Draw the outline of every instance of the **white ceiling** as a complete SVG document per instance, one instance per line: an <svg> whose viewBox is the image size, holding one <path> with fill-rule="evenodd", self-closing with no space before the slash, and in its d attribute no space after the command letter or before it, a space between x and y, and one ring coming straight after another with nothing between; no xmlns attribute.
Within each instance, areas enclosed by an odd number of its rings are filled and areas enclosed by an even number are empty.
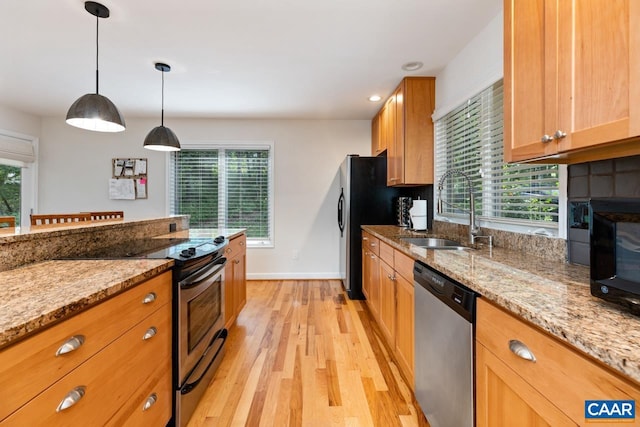
<svg viewBox="0 0 640 427"><path fill-rule="evenodd" d="M370 119L381 105L367 101L370 94L379 93L384 99L405 75L436 75L501 9L502 0L121 0L104 0L103 4L111 10L110 19L100 19L100 93L113 101L125 117L159 117L161 101L161 73L154 68L154 62L165 62L173 68L165 77L165 117ZM84 10L84 0L0 0L0 104L41 116L64 116L74 99L95 90L95 42L96 18ZM425 67L413 73L402 70L400 65L411 61L422 61Z"/></svg>

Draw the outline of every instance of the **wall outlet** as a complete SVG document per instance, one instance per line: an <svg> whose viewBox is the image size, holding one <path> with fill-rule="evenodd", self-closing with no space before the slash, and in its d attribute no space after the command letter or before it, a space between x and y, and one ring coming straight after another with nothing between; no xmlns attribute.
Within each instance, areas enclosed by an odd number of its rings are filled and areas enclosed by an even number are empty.
<svg viewBox="0 0 640 427"><path fill-rule="evenodd" d="M169 232L175 232L176 230L176 223L170 223L169 226Z"/></svg>

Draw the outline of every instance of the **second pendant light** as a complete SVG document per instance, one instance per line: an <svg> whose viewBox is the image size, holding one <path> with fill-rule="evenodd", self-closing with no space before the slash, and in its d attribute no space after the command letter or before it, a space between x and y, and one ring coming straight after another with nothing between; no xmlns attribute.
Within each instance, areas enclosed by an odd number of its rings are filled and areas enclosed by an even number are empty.
<svg viewBox="0 0 640 427"><path fill-rule="evenodd" d="M156 63L155 67L157 70L162 72L162 101L161 124L160 126L156 127L149 132L144 141L144 148L159 151L180 151L180 144L178 138L172 130L164 126L164 73L169 72L171 68L169 65L162 63Z"/></svg>

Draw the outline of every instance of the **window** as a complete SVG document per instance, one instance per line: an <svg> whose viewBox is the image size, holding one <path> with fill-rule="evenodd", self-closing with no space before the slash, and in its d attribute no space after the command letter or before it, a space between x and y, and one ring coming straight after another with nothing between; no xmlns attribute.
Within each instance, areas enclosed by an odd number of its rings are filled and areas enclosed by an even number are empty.
<svg viewBox="0 0 640 427"><path fill-rule="evenodd" d="M0 129L0 216L12 216L16 218L16 226L28 226L30 222L29 217L31 209L36 207L37 167L36 163L38 142L37 138Z"/></svg>
<svg viewBox="0 0 640 427"><path fill-rule="evenodd" d="M253 146L223 146L219 145L191 146L183 144L183 150L171 154L170 171L170 213L175 214L190 214L190 228L247 228L247 245L256 246L273 246L273 172L273 144L261 144Z"/></svg>
<svg viewBox="0 0 640 427"><path fill-rule="evenodd" d="M435 122L436 158L436 183L449 169L458 169L470 177L475 198L476 211L481 219L494 223L508 223L531 227L558 228L559 208L559 165L507 164L503 162L503 85L501 80ZM442 190L443 210L442 216L449 217L461 216L462 209L469 210L468 189L466 180L457 174L447 178Z"/></svg>

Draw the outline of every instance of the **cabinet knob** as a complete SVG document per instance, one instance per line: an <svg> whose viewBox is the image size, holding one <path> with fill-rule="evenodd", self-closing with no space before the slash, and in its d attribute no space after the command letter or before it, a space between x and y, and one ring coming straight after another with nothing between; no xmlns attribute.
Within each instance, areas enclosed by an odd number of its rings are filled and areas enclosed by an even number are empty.
<svg viewBox="0 0 640 427"><path fill-rule="evenodd" d="M71 337L64 343L59 347L56 353L56 357L72 352L76 350L84 344L85 338L83 335L76 335Z"/></svg>
<svg viewBox="0 0 640 427"><path fill-rule="evenodd" d="M225 252L227 253L231 253L232 251L232 249L231 248L227 248Z"/></svg>
<svg viewBox="0 0 640 427"><path fill-rule="evenodd" d="M143 337L143 340L148 340L155 336L157 333L157 328L152 326L146 332Z"/></svg>
<svg viewBox="0 0 640 427"><path fill-rule="evenodd" d="M234 264L239 264L240 262L240 260L234 260Z"/></svg>
<svg viewBox="0 0 640 427"><path fill-rule="evenodd" d="M535 363L536 359L534 355L531 351L525 344L518 340L509 340L509 348L512 353L521 358Z"/></svg>
<svg viewBox="0 0 640 427"><path fill-rule="evenodd" d="M71 390L67 394L60 403L56 409L56 412L60 412L69 408L76 404L82 399L85 394L86 386L78 386Z"/></svg>
<svg viewBox="0 0 640 427"><path fill-rule="evenodd" d="M566 137L567 135L566 133L560 130L558 130L554 133L553 138L557 139L561 139Z"/></svg>
<svg viewBox="0 0 640 427"><path fill-rule="evenodd" d="M156 293L152 292L149 292L144 298L142 302L144 304L148 304L154 302L157 298L157 297Z"/></svg>
<svg viewBox="0 0 640 427"><path fill-rule="evenodd" d="M551 136L546 134L542 136L541 141L541 142L546 143L551 142L554 138Z"/></svg>
<svg viewBox="0 0 640 427"><path fill-rule="evenodd" d="M246 242L242 241L238 243L241 245L239 246L243 246L246 244L244 243Z"/></svg>
<svg viewBox="0 0 640 427"><path fill-rule="evenodd" d="M152 393L146 400L143 406L143 411L147 411L149 409L156 403L158 398L156 393Z"/></svg>

